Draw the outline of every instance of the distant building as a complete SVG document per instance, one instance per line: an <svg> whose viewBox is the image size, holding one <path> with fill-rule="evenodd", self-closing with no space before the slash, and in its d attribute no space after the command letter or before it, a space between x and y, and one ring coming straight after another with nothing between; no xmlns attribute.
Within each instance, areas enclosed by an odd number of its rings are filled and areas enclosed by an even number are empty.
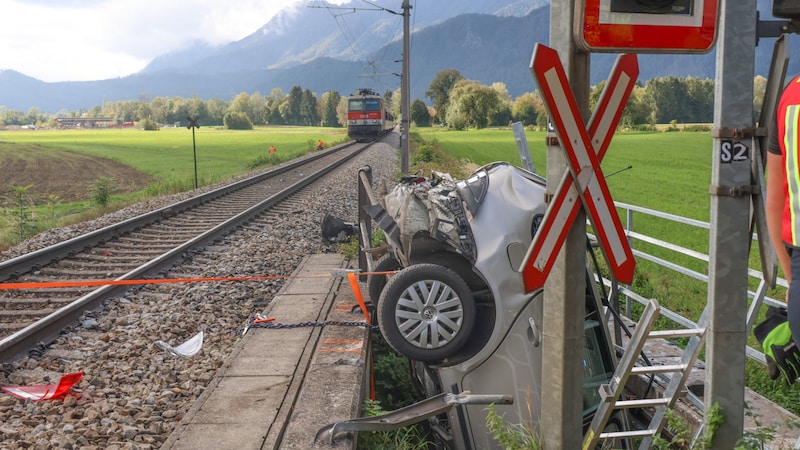
<svg viewBox="0 0 800 450"><path fill-rule="evenodd" d="M113 118L94 117L92 118L56 118L55 120L59 128L105 128L117 125L117 120Z"/></svg>

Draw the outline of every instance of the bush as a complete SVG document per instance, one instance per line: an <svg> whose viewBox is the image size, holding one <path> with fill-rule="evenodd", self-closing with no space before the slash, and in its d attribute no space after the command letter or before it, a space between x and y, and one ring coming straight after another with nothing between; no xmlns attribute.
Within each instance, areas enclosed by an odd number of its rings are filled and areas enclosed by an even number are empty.
<svg viewBox="0 0 800 450"><path fill-rule="evenodd" d="M412 160L412 164L418 164L424 162L433 162L437 163L441 161L436 154L434 146L430 145L420 145L417 149L413 156Z"/></svg>
<svg viewBox="0 0 800 450"><path fill-rule="evenodd" d="M677 120L674 119L670 121L669 125L666 130L668 132L680 131L677 125Z"/></svg>
<svg viewBox="0 0 800 450"><path fill-rule="evenodd" d="M249 117L245 113L237 111L230 111L225 114L223 118L224 128L234 130L253 130L253 125Z"/></svg>
<svg viewBox="0 0 800 450"><path fill-rule="evenodd" d="M157 124L154 120L147 118L149 119L144 119L139 122L141 128L146 131L156 131L160 130L160 127L158 123Z"/></svg>
<svg viewBox="0 0 800 450"><path fill-rule="evenodd" d="M707 132L711 131L711 125L707 124L694 124L692 125L688 125L684 126L683 131L694 132Z"/></svg>
<svg viewBox="0 0 800 450"><path fill-rule="evenodd" d="M92 201L99 206L103 208L108 205L112 194L115 188L115 181L113 178L105 177L101 177L92 183L89 189Z"/></svg>
<svg viewBox="0 0 800 450"><path fill-rule="evenodd" d="M32 184L27 186L12 186L12 195L8 212L10 217L10 221L16 231L17 242L20 242L29 236L29 232L35 228L35 221L33 215L34 203L28 191L34 186Z"/></svg>
<svg viewBox="0 0 800 450"><path fill-rule="evenodd" d="M275 157L271 155L261 155L247 164L248 169L257 169L261 167L268 166L275 164L280 161Z"/></svg>
<svg viewBox="0 0 800 450"><path fill-rule="evenodd" d="M393 450L426 450L431 448L432 443L425 439L423 430L421 424L416 424L390 431L360 432L357 443L357 449L361 449L376 450L380 449ZM364 409L367 417L373 417L384 413L385 411L378 402L367 400L364 405Z"/></svg>
<svg viewBox="0 0 800 450"><path fill-rule="evenodd" d="M542 449L544 445L537 433L530 425L524 424L506 424L503 419L496 411L493 404L487 408L486 426L493 438L500 444L503 449L510 450L535 450Z"/></svg>

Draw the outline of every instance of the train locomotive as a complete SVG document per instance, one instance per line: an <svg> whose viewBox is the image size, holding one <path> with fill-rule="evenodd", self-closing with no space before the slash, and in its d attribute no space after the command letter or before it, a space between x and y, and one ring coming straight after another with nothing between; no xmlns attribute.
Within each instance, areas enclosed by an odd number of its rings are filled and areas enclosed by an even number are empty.
<svg viewBox="0 0 800 450"><path fill-rule="evenodd" d="M374 140L393 129L395 125L394 118L391 113L387 110L384 100L376 91L368 88L362 88L355 93L348 97L348 105L347 118L348 136L358 142L364 142Z"/></svg>

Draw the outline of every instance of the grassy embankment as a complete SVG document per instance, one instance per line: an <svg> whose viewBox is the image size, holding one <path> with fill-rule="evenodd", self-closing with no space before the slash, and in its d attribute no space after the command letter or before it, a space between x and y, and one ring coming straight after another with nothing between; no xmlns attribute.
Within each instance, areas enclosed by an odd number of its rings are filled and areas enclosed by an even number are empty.
<svg viewBox="0 0 800 450"><path fill-rule="evenodd" d="M616 133L601 166L605 174L610 174L607 183L615 201L648 208L706 222L710 220L710 196L708 189L711 179L712 153L712 139L709 132L663 132L643 133ZM431 128L416 129L417 140L435 146L437 154L460 161L462 166L476 167L494 161L508 161L520 165L515 141L511 129L496 129L457 132ZM656 298L664 306L694 320L698 318L707 302L707 285L640 259L637 266L633 289L646 298ZM709 231L635 213L633 222L635 231L705 254L709 247ZM796 387L786 387L781 380L770 381L763 366L748 360L747 369L747 385L795 413L800 415L800 393ZM640 241L634 241L633 247L703 273L708 274L707 263L652 246ZM538 173L546 175L547 157L544 132L528 132L527 137L534 164ZM749 266L760 271L758 249L754 244L751 248ZM767 293L774 298L784 298L784 289L778 288ZM660 319L660 327L675 328L665 320ZM759 348L757 341L750 335L749 345ZM750 289L756 289L757 281L750 279ZM625 226L626 216L620 211L622 221ZM612 174L629 166L633 168Z"/></svg>
<svg viewBox="0 0 800 450"><path fill-rule="evenodd" d="M0 250L16 243L20 238L15 227L20 215L15 212L14 187L33 186L27 192L32 215L27 224L27 235L52 227L83 221L106 212L152 197L190 190L195 187L195 153L192 142L192 132L184 128L171 128L158 131L144 131L137 129L104 129L0 131L0 166L6 169L0 181ZM269 127L246 131L223 130L211 127L202 127L196 130L197 186L204 186L246 173L256 168L284 162L314 150L318 139L323 139L328 146L347 140L345 129L309 127ZM92 183L101 177L114 178L114 172L100 173L69 166L60 161L75 157L73 151L85 156L112 160L139 172L150 180L142 187L127 189L119 185L106 208L90 203ZM37 188L43 174L46 179L60 181L44 192ZM8 169L15 163L28 168L30 174ZM275 158L269 158L268 149L271 144L277 148ZM113 169L106 164L100 167Z"/></svg>

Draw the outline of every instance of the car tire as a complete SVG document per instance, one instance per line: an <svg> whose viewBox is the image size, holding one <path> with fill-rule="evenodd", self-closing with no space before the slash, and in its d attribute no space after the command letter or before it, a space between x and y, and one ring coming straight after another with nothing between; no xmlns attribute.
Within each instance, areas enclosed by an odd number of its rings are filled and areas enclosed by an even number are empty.
<svg viewBox="0 0 800 450"><path fill-rule="evenodd" d="M378 304L378 316L382 335L389 345L399 353L411 359L428 363L439 362L455 354L465 345L474 327L476 316L476 308L472 294L467 284L458 274L443 266L432 264L418 264L406 268L398 272L388 281L381 294Z"/></svg>
<svg viewBox="0 0 800 450"><path fill-rule="evenodd" d="M382 291L387 283L389 275L379 275L369 275L367 279L368 293L370 299L374 305L377 305ZM380 257L377 261L374 266L373 272L383 272L394 271L403 267L392 254L388 253Z"/></svg>

